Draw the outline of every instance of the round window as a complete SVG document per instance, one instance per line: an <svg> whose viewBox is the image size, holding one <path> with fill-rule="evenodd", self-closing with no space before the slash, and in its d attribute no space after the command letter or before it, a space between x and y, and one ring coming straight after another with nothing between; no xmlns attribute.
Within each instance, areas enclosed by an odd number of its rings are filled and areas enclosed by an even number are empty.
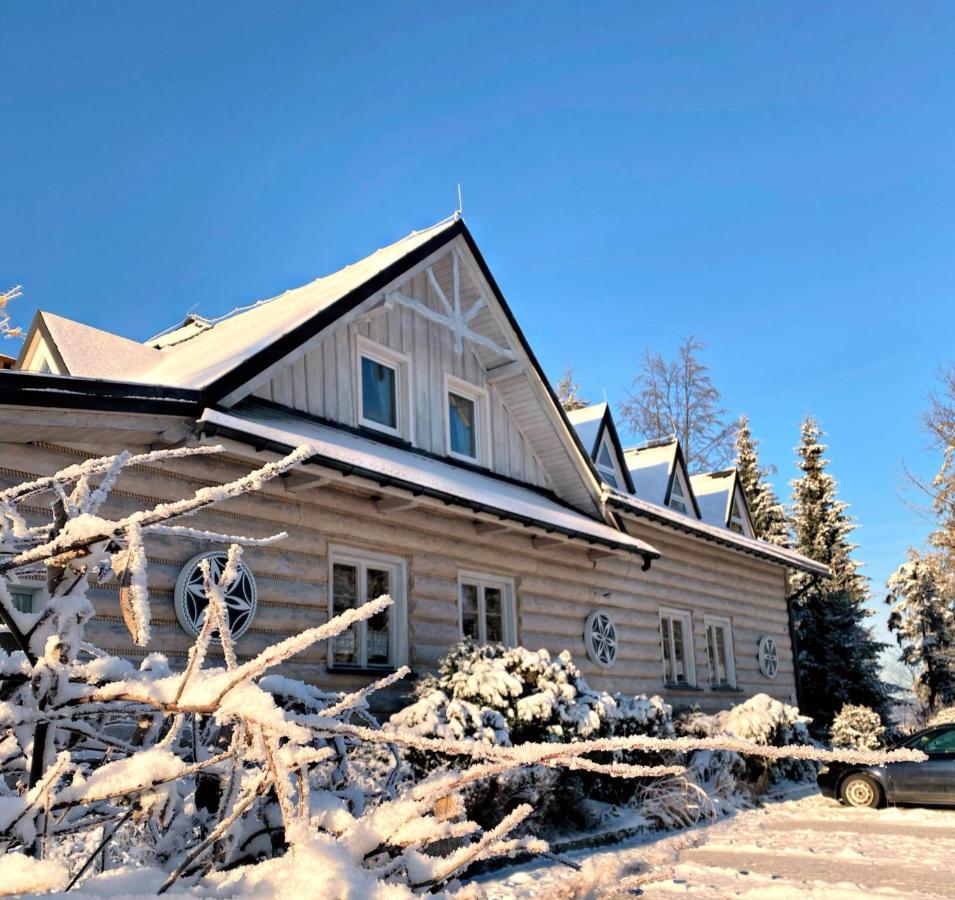
<svg viewBox="0 0 955 900"><path fill-rule="evenodd" d="M762 636L758 643L757 653L759 670L766 677L771 679L777 676L779 665L778 652L776 642L774 638L769 636Z"/></svg>
<svg viewBox="0 0 955 900"><path fill-rule="evenodd" d="M584 638L587 655L590 660L603 668L610 668L615 662L617 654L617 634L615 625L609 613L601 608L591 612L585 621Z"/></svg>
<svg viewBox="0 0 955 900"><path fill-rule="evenodd" d="M208 601L204 589L203 576L200 561L208 558L213 580L218 582L227 563L228 553L220 551L213 551L196 555L185 564L178 577L175 590L174 603L177 616L182 627L193 636L198 635L204 621ZM249 628L257 608L257 597L255 579L250 569L240 560L237 574L229 586L223 589L227 610L228 621L233 638L239 638ZM213 639L218 641L218 632L213 632Z"/></svg>

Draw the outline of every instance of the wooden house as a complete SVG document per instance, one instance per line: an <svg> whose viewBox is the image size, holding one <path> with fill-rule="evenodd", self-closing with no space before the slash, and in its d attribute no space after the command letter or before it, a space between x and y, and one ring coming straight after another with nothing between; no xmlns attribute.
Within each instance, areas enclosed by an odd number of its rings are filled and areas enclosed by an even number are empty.
<svg viewBox="0 0 955 900"><path fill-rule="evenodd" d="M288 531L281 545L249 548L230 608L240 658L386 591L396 600L392 609L296 660L288 673L337 689L357 687L405 662L417 673L430 668L461 637L570 652L595 686L632 693L659 693L672 702L719 706L760 690L790 701L795 685L786 605L788 569L826 574L824 566L758 540L709 513L714 490L699 504L676 441L624 452L607 406L565 414L463 220L455 218L409 236L333 274L213 321L194 315L142 344L44 312L37 313L14 371L0 373L0 484L16 482L104 452L199 442L223 445L225 453L132 468L122 476L106 514L130 512L234 477L307 441L313 450L307 462L257 493L199 513L190 526L255 537ZM184 660L202 606L194 588L198 558L223 551L193 536L152 535L147 540L154 625L151 646L176 662ZM91 592L98 614L87 628L91 642L130 657L142 656L123 627L114 583ZM20 584L15 599L24 610L45 602L39 585ZM736 485L727 508L746 510Z"/></svg>

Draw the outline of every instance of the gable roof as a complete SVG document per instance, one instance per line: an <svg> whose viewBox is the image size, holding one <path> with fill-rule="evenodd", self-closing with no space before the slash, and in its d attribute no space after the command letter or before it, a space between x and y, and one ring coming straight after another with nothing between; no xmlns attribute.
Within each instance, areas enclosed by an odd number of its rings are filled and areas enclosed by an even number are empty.
<svg viewBox="0 0 955 900"><path fill-rule="evenodd" d="M45 311L37 311L17 361L18 369L35 353L38 340L42 342L53 357L62 374L83 377L94 377L113 380L125 378L127 372L157 362L161 357L159 351L124 337Z"/></svg>
<svg viewBox="0 0 955 900"><path fill-rule="evenodd" d="M722 471L698 474L691 477L691 485L699 505L702 520L710 524L727 527L731 517L733 500L736 492L738 477L735 468Z"/></svg>
<svg viewBox="0 0 955 900"><path fill-rule="evenodd" d="M668 506L672 492L677 471L681 471L687 490L688 498L692 504L697 519L702 517L700 511L686 466L679 441L675 434L637 447L627 449L624 454L625 462L635 488L634 493L640 498L664 507Z"/></svg>
<svg viewBox="0 0 955 900"><path fill-rule="evenodd" d="M592 461L596 463L598 453L605 436L610 442L627 489L633 493L634 484L624 459L624 452L608 404L602 402L579 409L566 411L568 419L573 426L582 445Z"/></svg>

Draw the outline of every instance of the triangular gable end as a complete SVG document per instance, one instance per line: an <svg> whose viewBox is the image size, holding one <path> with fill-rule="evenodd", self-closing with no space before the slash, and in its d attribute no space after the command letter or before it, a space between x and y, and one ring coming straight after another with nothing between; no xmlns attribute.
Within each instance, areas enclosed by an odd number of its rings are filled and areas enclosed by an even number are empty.
<svg viewBox="0 0 955 900"><path fill-rule="evenodd" d="M664 505L698 519L702 518L701 512L694 493L680 443L677 439L668 486L664 499ZM679 509L675 504L687 505L686 510Z"/></svg>
<svg viewBox="0 0 955 900"><path fill-rule="evenodd" d="M319 385L326 391L340 372L355 372L356 356L349 330L357 330L376 343L386 343L391 351L414 359L414 343L432 326L445 333L443 341L428 337L427 353L421 353L417 363L450 371L452 359L462 370L451 373L488 394L488 416L510 417L520 440L506 439L505 453L524 458L513 460L520 479L539 485L542 479L531 477L536 467L559 498L594 515L601 515L599 485L590 460L563 413L552 390L463 221L457 220L367 281L236 366L205 389L208 401L231 407L252 394L348 425L358 404L355 396L338 398L339 409L319 413L306 395L296 396L296 383ZM413 379L415 386L407 402L433 412L433 397L416 395L422 379ZM431 421L432 443L437 446L445 424ZM418 433L401 435L415 445L428 449L428 442ZM322 351L321 362L309 355L323 346L335 349ZM278 397L272 385L282 382ZM296 382L296 369L305 377ZM310 363L317 376L310 379Z"/></svg>
<svg viewBox="0 0 955 900"><path fill-rule="evenodd" d="M567 415L585 449L589 453L600 478L612 488L633 493L634 485L627 467L624 463L625 456L613 418L607 403L601 403L580 409L569 411Z"/></svg>
<svg viewBox="0 0 955 900"><path fill-rule="evenodd" d="M756 538L755 531L748 503L737 473L734 480L734 488L731 494L731 500L727 514L726 527L747 537Z"/></svg>

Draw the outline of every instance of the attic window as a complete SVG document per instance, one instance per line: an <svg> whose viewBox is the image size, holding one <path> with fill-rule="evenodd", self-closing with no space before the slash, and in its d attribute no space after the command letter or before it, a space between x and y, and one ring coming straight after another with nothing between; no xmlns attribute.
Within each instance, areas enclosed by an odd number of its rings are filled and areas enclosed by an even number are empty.
<svg viewBox="0 0 955 900"><path fill-rule="evenodd" d="M668 504L670 508L685 515L689 515L689 508L686 489L681 472L678 470L673 481L670 498Z"/></svg>
<svg viewBox="0 0 955 900"><path fill-rule="evenodd" d="M600 447L597 454L596 463L597 470L604 482L615 489L619 489L621 485L621 481L608 444L606 436L601 442Z"/></svg>
<svg viewBox="0 0 955 900"><path fill-rule="evenodd" d="M445 381L447 402L446 411L446 448L449 456L471 462L486 464L488 455L485 448L488 416L486 393L478 386L446 374Z"/></svg>
<svg viewBox="0 0 955 900"><path fill-rule="evenodd" d="M375 344L360 337L357 345L358 373L358 421L360 425L409 440L412 432L410 418L410 369L408 357L389 348Z"/></svg>
<svg viewBox="0 0 955 900"><path fill-rule="evenodd" d="M751 537L752 535L749 525L738 498L734 499L732 515L728 526L730 530L738 534Z"/></svg>

